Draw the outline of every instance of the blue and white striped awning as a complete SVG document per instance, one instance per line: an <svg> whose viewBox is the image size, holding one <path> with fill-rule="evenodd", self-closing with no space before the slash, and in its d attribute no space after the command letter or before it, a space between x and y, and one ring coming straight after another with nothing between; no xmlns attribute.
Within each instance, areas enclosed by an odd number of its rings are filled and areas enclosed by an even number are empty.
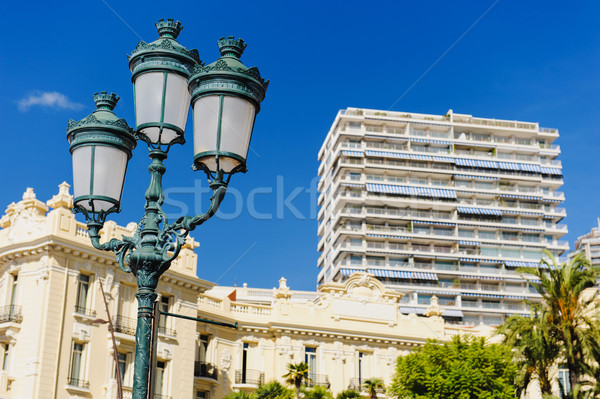
<svg viewBox="0 0 600 399"><path fill-rule="evenodd" d="M502 214L516 214L527 215L538 216L542 216L545 214L542 212L538 212L520 211L512 209L503 209L502 212ZM549 217L552 218L552 216Z"/></svg>
<svg viewBox="0 0 600 399"><path fill-rule="evenodd" d="M456 198L456 193L452 190L434 189L430 188L416 187L402 186L382 184L377 184L367 183L367 191L380 193L404 195L429 197L444 198Z"/></svg>
<svg viewBox="0 0 600 399"><path fill-rule="evenodd" d="M541 200L542 198L543 197L537 196L529 196L523 195L505 194L500 194L500 197L507 198L529 199L536 200Z"/></svg>
<svg viewBox="0 0 600 399"><path fill-rule="evenodd" d="M432 161L432 157L430 155L418 154L410 154L410 159L413 160Z"/></svg>
<svg viewBox="0 0 600 399"><path fill-rule="evenodd" d="M364 184L351 183L343 182L342 181L341 186L349 187L360 188L364 187Z"/></svg>
<svg viewBox="0 0 600 399"><path fill-rule="evenodd" d="M385 157L390 158L409 159L410 158L409 154L403 153L397 153L393 152L381 151L366 150L365 153L368 156L370 156Z"/></svg>
<svg viewBox="0 0 600 399"><path fill-rule="evenodd" d="M427 280L436 280L437 282L438 278L437 275L433 273L417 272L413 272L413 277L414 279Z"/></svg>
<svg viewBox="0 0 600 399"><path fill-rule="evenodd" d="M471 246L480 246L481 244L480 242L474 241L469 241L461 240L457 243L460 245Z"/></svg>
<svg viewBox="0 0 600 399"><path fill-rule="evenodd" d="M364 155L362 151L356 151L346 150L342 150L342 154L346 156L352 156L359 157L363 157Z"/></svg>
<svg viewBox="0 0 600 399"><path fill-rule="evenodd" d="M490 280L503 280L503 277L499 276L491 276L473 275L460 275L461 278L477 279L477 280L481 279Z"/></svg>
<svg viewBox="0 0 600 399"><path fill-rule="evenodd" d="M463 262L473 262L492 263L503 263L503 261L494 259L490 259L474 258L460 258L460 261Z"/></svg>
<svg viewBox="0 0 600 399"><path fill-rule="evenodd" d="M408 279L412 278L412 273L408 271L395 270L383 269L373 269L369 268L369 272L373 274L374 276L379 277L395 278L402 279Z"/></svg>
<svg viewBox="0 0 600 399"><path fill-rule="evenodd" d="M560 169L554 168L542 167L540 168L542 174L557 175L562 175L562 170Z"/></svg>
<svg viewBox="0 0 600 399"><path fill-rule="evenodd" d="M404 314L414 314L421 315L425 313L425 308L409 307L400 307L400 312Z"/></svg>
<svg viewBox="0 0 600 399"><path fill-rule="evenodd" d="M415 138L411 137L410 140L410 141L415 142L426 143L441 144L450 145L451 143L452 142L440 140L427 139L419 138Z"/></svg>
<svg viewBox="0 0 600 399"><path fill-rule="evenodd" d="M443 222L432 221L414 220L413 219L413 223L422 224L437 225L450 226L454 226L457 224L453 223Z"/></svg>
<svg viewBox="0 0 600 399"><path fill-rule="evenodd" d="M464 315L462 311L460 310L450 309L446 309L445 311L444 309L442 316L451 317L463 317Z"/></svg>
<svg viewBox="0 0 600 399"><path fill-rule="evenodd" d="M533 172L541 172L541 169L539 165L531 164L519 164L520 167L522 171Z"/></svg>
<svg viewBox="0 0 600 399"><path fill-rule="evenodd" d="M454 177L457 178L464 178L482 180L498 180L498 177L490 176L483 176L469 175L455 174Z"/></svg>
<svg viewBox="0 0 600 399"><path fill-rule="evenodd" d="M342 268L341 271L342 276L349 276L357 272L365 272L365 270L361 269L354 269L346 268Z"/></svg>
<svg viewBox="0 0 600 399"><path fill-rule="evenodd" d="M536 268L540 265L539 264L534 262L516 261L506 261L504 262L507 267L527 267Z"/></svg>
<svg viewBox="0 0 600 399"><path fill-rule="evenodd" d="M493 209L480 208L464 207L457 207L457 211L460 213L468 214L489 215L501 216L502 215L501 211Z"/></svg>
<svg viewBox="0 0 600 399"><path fill-rule="evenodd" d="M460 166L480 167L483 168L497 169L498 165L496 161L476 160L470 159L456 158L455 163Z"/></svg>
<svg viewBox="0 0 600 399"><path fill-rule="evenodd" d="M527 299L527 297L523 296L518 296L506 295L505 298L508 299L521 299L519 300Z"/></svg>
<svg viewBox="0 0 600 399"><path fill-rule="evenodd" d="M503 295L493 294L475 293L468 293L462 292L461 295L468 296L472 296L490 298L501 298L505 297Z"/></svg>
<svg viewBox="0 0 600 399"><path fill-rule="evenodd" d="M403 236L390 233L384 234L378 234L368 233L367 235L368 237L377 238L391 238L398 239L411 240L412 238L407 236Z"/></svg>
<svg viewBox="0 0 600 399"><path fill-rule="evenodd" d="M455 163L455 159L450 157L438 156L432 156L432 160L434 161L441 162Z"/></svg>
<svg viewBox="0 0 600 399"><path fill-rule="evenodd" d="M445 291L424 290L416 290L417 293L422 294L444 295L448 295L455 296L457 295L457 292Z"/></svg>
<svg viewBox="0 0 600 399"><path fill-rule="evenodd" d="M513 170L517 171L521 170L521 169L517 163L503 162L498 161L498 168L500 169L509 170Z"/></svg>

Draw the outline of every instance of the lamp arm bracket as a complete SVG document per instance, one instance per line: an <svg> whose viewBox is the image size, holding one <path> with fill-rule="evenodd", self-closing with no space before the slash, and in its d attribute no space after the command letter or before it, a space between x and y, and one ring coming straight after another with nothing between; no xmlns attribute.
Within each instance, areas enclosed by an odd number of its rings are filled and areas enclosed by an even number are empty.
<svg viewBox="0 0 600 399"><path fill-rule="evenodd" d="M116 255L116 260L121 270L125 272L131 272L131 269L126 265L125 260L127 254L135 245L135 239L131 237L122 236L122 240L114 238L105 243L100 243L100 236L99 232L104 224L89 221L88 224L88 231L91 242L94 248L104 251L113 251Z"/></svg>
<svg viewBox="0 0 600 399"><path fill-rule="evenodd" d="M211 182L210 186L213 191L210 201L210 205L208 209L205 213L191 217L189 216L179 218L176 222L169 227L169 230L174 231L185 230L184 237L191 231L212 217L218 210L220 205L223 200L227 190L227 183L216 180Z"/></svg>

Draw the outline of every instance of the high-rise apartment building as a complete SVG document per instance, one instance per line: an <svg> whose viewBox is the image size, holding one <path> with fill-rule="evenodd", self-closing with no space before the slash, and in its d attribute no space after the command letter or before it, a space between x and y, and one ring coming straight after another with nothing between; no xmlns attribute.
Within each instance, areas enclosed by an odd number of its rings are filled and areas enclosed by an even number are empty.
<svg viewBox="0 0 600 399"><path fill-rule="evenodd" d="M600 217L597 222L598 222L598 226L593 228L590 232L582 236L578 237L575 243L575 247L574 251L570 254L570 258L571 257L579 253L584 253L586 257L592 265L600 266Z"/></svg>
<svg viewBox="0 0 600 399"><path fill-rule="evenodd" d="M563 183L559 147L553 143L558 137L558 130L541 127L536 123L479 118L450 111L444 116L348 108L338 113L319 153L319 191L319 265L318 283L342 282L355 271L369 271L387 286L412 293L403 297L405 313L423 313L433 295L438 296L446 321L469 324L499 324L508 314L525 314L529 311L523 300L535 300L538 296L526 277L516 271L517 267L537 265L545 249L558 256L568 250L568 243L560 241L568 228L558 223L566 216L565 210L556 206L564 201L564 193L557 191Z"/></svg>

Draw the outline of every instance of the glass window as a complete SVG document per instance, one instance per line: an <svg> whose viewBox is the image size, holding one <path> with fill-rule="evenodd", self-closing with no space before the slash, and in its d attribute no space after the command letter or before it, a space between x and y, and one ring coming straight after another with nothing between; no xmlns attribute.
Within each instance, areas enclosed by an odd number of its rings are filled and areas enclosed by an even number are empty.
<svg viewBox="0 0 600 399"><path fill-rule="evenodd" d="M496 232L494 231L490 231L480 230L478 233L479 238L484 239L496 239Z"/></svg>
<svg viewBox="0 0 600 399"><path fill-rule="evenodd" d="M156 372L154 382L154 391L156 395L163 395L164 393L165 386L164 381L165 383L164 378L166 366L166 362L160 361L158 361L156 367Z"/></svg>
<svg viewBox="0 0 600 399"><path fill-rule="evenodd" d="M366 379L368 379L372 377L370 373L370 364L371 354L364 352L358 352L358 371L359 385L363 386L362 385Z"/></svg>
<svg viewBox="0 0 600 399"><path fill-rule="evenodd" d="M306 347L305 350L305 362L308 366L309 372L309 378L314 381L315 379L317 367L317 357L316 348L314 347Z"/></svg>
<svg viewBox="0 0 600 399"><path fill-rule="evenodd" d="M122 384L124 385L125 377L127 369L127 355L128 354L119 352L117 355L118 359L118 367Z"/></svg>
<svg viewBox="0 0 600 399"><path fill-rule="evenodd" d="M18 287L19 289L18 280L18 274L16 274L12 276L12 278L11 297L10 302L11 306L13 306L17 304L18 298Z"/></svg>
<svg viewBox="0 0 600 399"><path fill-rule="evenodd" d="M160 300L159 307L160 311L165 312L169 312L170 304L170 297L166 296L162 296ZM159 314L159 332L161 329L163 333L164 333L167 327L167 316L162 314Z"/></svg>
<svg viewBox="0 0 600 399"><path fill-rule="evenodd" d="M3 345L2 343L3 351L3 357L2 370L4 371L8 371L9 362L10 354L10 344L8 343L4 343Z"/></svg>
<svg viewBox="0 0 600 399"><path fill-rule="evenodd" d="M209 336L207 335L200 335L197 355L197 359L195 360L202 362L206 362L208 349L209 340Z"/></svg>
<svg viewBox="0 0 600 399"><path fill-rule="evenodd" d="M459 229L458 232L459 237L463 237L470 238L474 237L474 232L473 230Z"/></svg>
<svg viewBox="0 0 600 399"><path fill-rule="evenodd" d="M80 313L87 313L87 308L88 296L90 285L90 275L80 274L79 276L76 303L76 311Z"/></svg>
<svg viewBox="0 0 600 399"><path fill-rule="evenodd" d="M571 391L570 381L569 376L569 370L565 368L560 368L558 371L558 375L559 387L561 391L565 396L569 394Z"/></svg>
<svg viewBox="0 0 600 399"><path fill-rule="evenodd" d="M72 385L79 385L82 375L82 363L84 348L85 344L81 343L73 342L72 350L71 363L69 378L70 379L69 383Z"/></svg>

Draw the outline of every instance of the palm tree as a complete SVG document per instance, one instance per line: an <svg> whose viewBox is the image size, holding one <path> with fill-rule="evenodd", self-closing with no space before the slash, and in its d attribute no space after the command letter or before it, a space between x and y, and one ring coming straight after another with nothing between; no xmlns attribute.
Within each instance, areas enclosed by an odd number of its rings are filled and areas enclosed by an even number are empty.
<svg viewBox="0 0 600 399"><path fill-rule="evenodd" d="M384 384L382 379L378 378L370 378L366 380L365 380L363 384L363 386L367 391L369 394L371 399L376 399L377 397L377 391L380 390L384 390Z"/></svg>
<svg viewBox="0 0 600 399"><path fill-rule="evenodd" d="M232 392L224 397L224 399L255 399L255 398L254 394L245 392L243 391L239 391L241 392Z"/></svg>
<svg viewBox="0 0 600 399"><path fill-rule="evenodd" d="M360 392L356 390L352 389L346 389L338 394L335 399L352 399L359 398L360 396Z"/></svg>
<svg viewBox="0 0 600 399"><path fill-rule="evenodd" d="M299 399L300 397L300 388L304 382L310 381L308 376L309 372L308 364L304 362L300 362L295 364L291 363L287 365L288 373L283 376L288 384L293 385L296 389L296 398Z"/></svg>
<svg viewBox="0 0 600 399"><path fill-rule="evenodd" d="M585 290L593 287L600 276L600 269L591 266L583 253L574 257L568 262L559 264L550 252L545 251L550 261L543 259L539 268L523 268L518 271L535 275L541 282L532 284L542 296L542 306L544 310L549 334L554 335L563 348L560 355L569 373L570 386L574 387L585 382L584 376L595 374L591 357L600 353L599 344L595 338L599 335L600 327L597 320L592 317L598 310L596 300L598 292L590 292Z"/></svg>
<svg viewBox="0 0 600 399"><path fill-rule="evenodd" d="M534 379L538 379L542 394L551 394L551 372L561 351L561 347L556 336L549 327L547 313L543 308L533 307L531 317L513 316L507 319L503 325L498 329L498 334L503 335L505 343L516 349L515 357L519 370L519 376L517 382L517 398L526 390L530 382Z"/></svg>
<svg viewBox="0 0 600 399"><path fill-rule="evenodd" d="M277 381L272 381L260 386L257 389L254 394L255 394L256 399L290 399L294 396L291 390L285 387Z"/></svg>
<svg viewBox="0 0 600 399"><path fill-rule="evenodd" d="M333 397L331 393L327 387L321 386L318 385L311 388L306 388L302 389L303 394L305 399L333 399Z"/></svg>

